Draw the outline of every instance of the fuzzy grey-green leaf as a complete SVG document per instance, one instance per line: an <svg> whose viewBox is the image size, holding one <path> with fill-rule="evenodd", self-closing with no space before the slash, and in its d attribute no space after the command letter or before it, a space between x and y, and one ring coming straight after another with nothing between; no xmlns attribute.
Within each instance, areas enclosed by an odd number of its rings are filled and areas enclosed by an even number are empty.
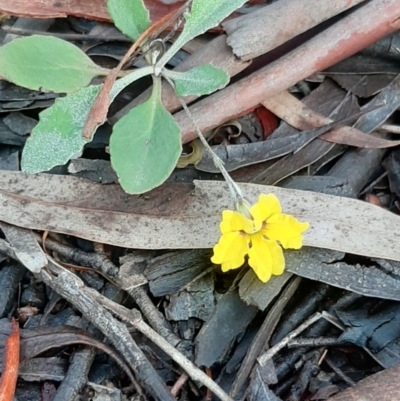
<svg viewBox="0 0 400 401"><path fill-rule="evenodd" d="M161 102L160 85L155 82L152 95L147 101L136 107L115 124L110 141L110 151L112 167L118 175L120 184L125 191L131 194L138 194L146 192L162 184L168 177L175 167L181 153L181 146L180 129L170 113L165 110Z"/></svg>
<svg viewBox="0 0 400 401"><path fill-rule="evenodd" d="M230 76L222 69L215 67L211 64L205 64L194 68L193 68L185 72L177 72L164 69L163 71L168 77L174 81L175 86L175 90L178 96L190 96L188 95L199 96L206 95L214 92L222 88L228 84Z"/></svg>
<svg viewBox="0 0 400 401"><path fill-rule="evenodd" d="M141 34L150 26L150 22L149 13L142 0L108 0L107 5L108 10L117 28L123 33L129 37L135 42Z"/></svg>
<svg viewBox="0 0 400 401"><path fill-rule="evenodd" d="M33 130L31 135L25 145L22 155L22 170L27 173L36 173L49 170L58 165L63 165L70 159L81 152L84 146L88 141L82 137L82 130L87 117L92 106L102 86L98 85L82 89L77 92L56 100L53 106L50 107L39 114L39 122ZM110 92L111 101L128 85L137 79L149 74L153 71L151 67L146 67L137 70L115 82Z"/></svg>
<svg viewBox="0 0 400 401"><path fill-rule="evenodd" d="M80 153L87 142L82 136L82 128L91 106L100 90L101 85L88 87L66 97L57 99L53 106L40 113L40 122L33 130L25 145L22 156L21 166L23 171L27 173L36 173L49 170L55 166L64 164L75 154Z"/></svg>
<svg viewBox="0 0 400 401"><path fill-rule="evenodd" d="M181 36L187 41L192 39L197 36L218 25L223 19L227 17L237 9L243 5L247 0L193 0L190 13L185 16L186 22Z"/></svg>
<svg viewBox="0 0 400 401"><path fill-rule="evenodd" d="M108 71L98 66L83 52L77 47L66 41L54 37L48 36L33 35L25 38L16 39L0 48L0 77L17 85L34 90L40 90L51 91L61 93L69 93L74 92L90 84L91 80L96 76L105 74Z"/></svg>

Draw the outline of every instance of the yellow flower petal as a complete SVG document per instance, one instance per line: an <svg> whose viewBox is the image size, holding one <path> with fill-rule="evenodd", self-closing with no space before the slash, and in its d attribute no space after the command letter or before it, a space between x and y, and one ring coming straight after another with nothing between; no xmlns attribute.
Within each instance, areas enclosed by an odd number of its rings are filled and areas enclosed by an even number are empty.
<svg viewBox="0 0 400 401"><path fill-rule="evenodd" d="M214 248L214 253L211 259L212 263L223 265L223 271L225 271L236 268L240 267L244 263L246 254L248 253L250 240L249 236L239 232L231 232L225 234L221 236L220 240Z"/></svg>
<svg viewBox="0 0 400 401"><path fill-rule="evenodd" d="M221 234L225 234L229 232L243 231L250 234L254 232L254 225L252 221L241 214L235 211L227 210L222 211L222 221L220 225Z"/></svg>
<svg viewBox="0 0 400 401"><path fill-rule="evenodd" d="M238 258L231 261L227 262L221 264L221 268L222 272L226 272L230 270L240 268L244 263L244 257L238 257Z"/></svg>
<svg viewBox="0 0 400 401"><path fill-rule="evenodd" d="M272 215L267 221L264 228L260 232L271 240L279 241L282 244L283 248L298 249L302 248L302 242L303 238L301 234L309 228L309 223L300 223L297 219L290 215L280 213Z"/></svg>
<svg viewBox="0 0 400 401"><path fill-rule="evenodd" d="M258 224L263 222L273 215L281 213L282 211L280 203L277 197L273 194L261 194L257 203L250 208L250 213L253 217L256 223L256 227Z"/></svg>
<svg viewBox="0 0 400 401"><path fill-rule="evenodd" d="M265 283L270 279L271 275L280 275L283 273L285 266L285 261L281 247L274 241L264 239L262 235L256 234L251 237L252 246L249 251L249 266L253 269L260 280Z"/></svg>
<svg viewBox="0 0 400 401"><path fill-rule="evenodd" d="M273 262L272 269L272 274L275 275L279 275L283 274L285 267L285 261L283 252L282 247L278 245L276 241L264 240L266 241L271 253Z"/></svg>

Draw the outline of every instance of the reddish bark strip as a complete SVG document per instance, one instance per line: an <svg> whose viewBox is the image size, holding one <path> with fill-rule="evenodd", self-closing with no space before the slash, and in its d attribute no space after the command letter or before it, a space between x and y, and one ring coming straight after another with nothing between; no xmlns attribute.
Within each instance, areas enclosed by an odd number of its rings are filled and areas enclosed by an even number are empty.
<svg viewBox="0 0 400 401"><path fill-rule="evenodd" d="M68 15L101 21L112 22L108 13L106 4L107 0L22 0L0 0L0 13L7 15L22 17L41 18L66 18ZM144 4L149 11L151 22L153 23L182 6L185 0L178 1L173 4L165 4L160 0L144 0ZM248 4L257 4L263 0L250 0Z"/></svg>
<svg viewBox="0 0 400 401"><path fill-rule="evenodd" d="M20 347L19 328L18 323L12 318L11 323L12 330L10 335L5 342L4 359L4 370L1 377L0 382L0 401L13 401L18 376L19 358Z"/></svg>
<svg viewBox="0 0 400 401"><path fill-rule="evenodd" d="M70 15L90 19L108 22L112 22L107 10L106 0L64 0L60 1L48 0L2 0L0 6L0 12L6 14L14 16L40 18L65 18ZM183 1L170 5L164 4L160 1L156 0L145 0L144 2L150 13L150 18L153 23L181 6Z"/></svg>

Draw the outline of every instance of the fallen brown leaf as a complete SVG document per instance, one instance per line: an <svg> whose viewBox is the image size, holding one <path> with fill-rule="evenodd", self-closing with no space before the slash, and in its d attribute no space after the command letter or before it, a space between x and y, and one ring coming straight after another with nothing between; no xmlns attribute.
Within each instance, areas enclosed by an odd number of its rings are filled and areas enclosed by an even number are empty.
<svg viewBox="0 0 400 401"><path fill-rule="evenodd" d="M256 176L251 178L254 182L271 185L275 184L284 178L320 159L336 146L320 139L316 139L305 148L296 153L278 161L272 165L265 168ZM396 111L400 104L399 88L400 86L400 76L398 76L366 105L362 107L364 111L366 106L372 110L359 118L353 127L367 134L370 134L375 131L374 135L386 140L388 136L376 130ZM329 172L329 175L347 179L354 196L359 192L372 172L371 170L378 164L384 155L384 151L363 149L356 152L347 152L347 156L342 158ZM325 80L319 87L302 101L307 102L313 95L330 86L332 94L337 91L337 86ZM358 108L358 103L353 94L345 97L341 106L345 112L349 112L349 105ZM279 129L274 132L272 138L276 136ZM303 119L306 120L306 113L303 113ZM312 107L318 109L318 103ZM348 103L344 109L343 107L346 101ZM330 105L333 99L331 94ZM355 163L358 168L353 168Z"/></svg>
<svg viewBox="0 0 400 401"><path fill-rule="evenodd" d="M240 144L221 146L216 145L213 149L223 162L227 171L233 171L243 167L273 159L292 153L298 152L320 136L345 122L355 120L361 113L349 116L339 121L330 123L326 125L306 131L299 132L291 135L283 136L265 141L244 144ZM194 167L198 170L214 173L218 173L219 169L214 165L211 154L207 152L202 155L201 159Z"/></svg>
<svg viewBox="0 0 400 401"><path fill-rule="evenodd" d="M195 188L188 184L166 184L142 197L128 195L117 185L104 186L73 177L42 174L29 176L21 173L4 171L0 178L0 220L26 228L53 231L72 235L93 241L131 248L156 249L213 248L219 237L219 226L222 210L234 208L229 193L224 183L214 181L198 181ZM254 184L240 184L245 196L253 203L261 193L274 193L279 197L284 211L310 223L310 229L304 234L304 245L335 250L372 257L400 260L400 250L398 246L400 235L400 217L379 207L362 201L316 193Z"/></svg>

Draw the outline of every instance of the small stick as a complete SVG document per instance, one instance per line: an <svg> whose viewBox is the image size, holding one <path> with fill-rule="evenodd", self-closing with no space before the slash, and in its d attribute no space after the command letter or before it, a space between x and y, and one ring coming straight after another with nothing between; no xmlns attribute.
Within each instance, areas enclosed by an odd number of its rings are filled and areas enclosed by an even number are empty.
<svg viewBox="0 0 400 401"><path fill-rule="evenodd" d="M178 393L184 384L185 384L189 377L186 373L183 373L176 382L171 389L171 394L175 397L176 397Z"/></svg>
<svg viewBox="0 0 400 401"><path fill-rule="evenodd" d="M202 133L199 127L185 102L181 97L177 95L175 90L175 86L172 80L165 74L161 74L171 86L174 90L177 97L182 107L186 113L190 120L194 128L197 135L201 141L205 148L209 153L215 165L219 170L223 176L227 184L231 194L236 206L244 202L244 198L242 192L238 185L234 181L229 174L225 168L223 162L215 153Z"/></svg>
<svg viewBox="0 0 400 401"><path fill-rule="evenodd" d="M335 373L335 374L345 382L351 386L355 385L357 383L354 381L349 377L340 369L336 366L330 358L325 358L325 362Z"/></svg>
<svg viewBox="0 0 400 401"><path fill-rule="evenodd" d="M396 134L400 134L400 127L399 125L385 124L381 126L381 129L386 131L390 133Z"/></svg>
<svg viewBox="0 0 400 401"><path fill-rule="evenodd" d="M298 328L294 330L278 343L272 347L257 359L259 364L264 367L268 360L272 358L276 353L286 346L289 342L291 340L297 336L303 331L324 316L321 313L317 312L303 323Z"/></svg>
<svg viewBox="0 0 400 401"><path fill-rule="evenodd" d="M333 337L318 337L316 338L300 338L291 340L287 343L288 348L301 347L318 347L335 346L339 346L345 344L337 339L339 338Z"/></svg>

